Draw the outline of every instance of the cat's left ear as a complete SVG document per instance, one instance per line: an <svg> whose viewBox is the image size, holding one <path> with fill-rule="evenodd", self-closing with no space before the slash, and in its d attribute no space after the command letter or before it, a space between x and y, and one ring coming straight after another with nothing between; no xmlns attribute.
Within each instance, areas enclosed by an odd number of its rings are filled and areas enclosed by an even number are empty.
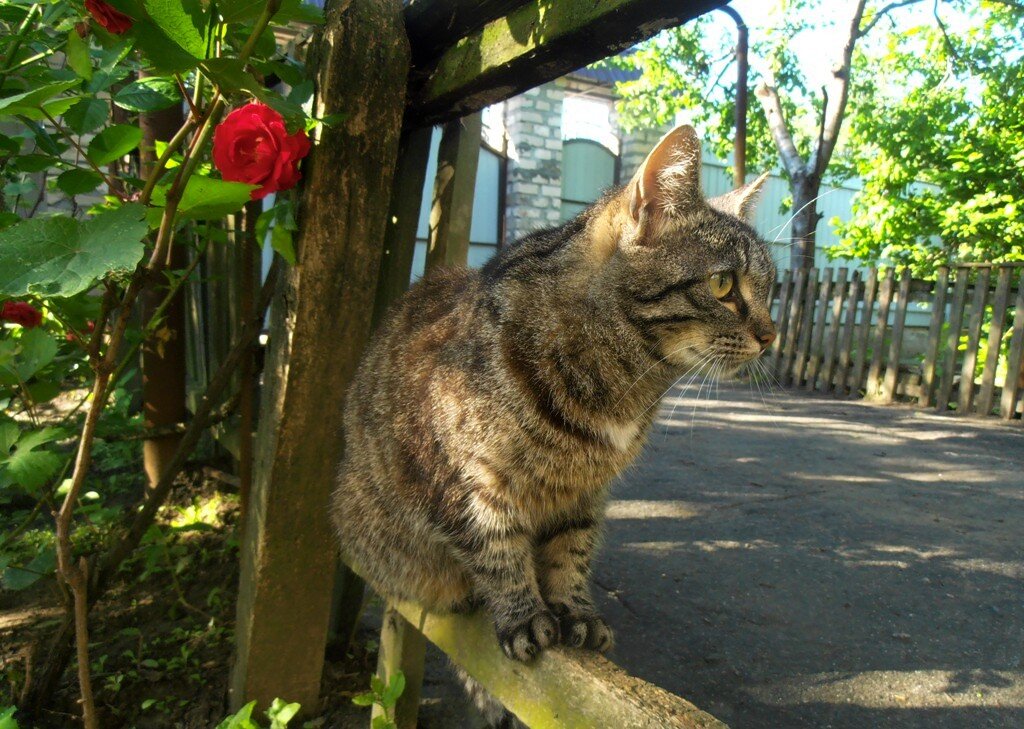
<svg viewBox="0 0 1024 729"><path fill-rule="evenodd" d="M753 222L754 213L762 187L769 177L769 173L765 172L755 180L742 187L719 196L707 200L708 205L721 212L734 216L747 223Z"/></svg>

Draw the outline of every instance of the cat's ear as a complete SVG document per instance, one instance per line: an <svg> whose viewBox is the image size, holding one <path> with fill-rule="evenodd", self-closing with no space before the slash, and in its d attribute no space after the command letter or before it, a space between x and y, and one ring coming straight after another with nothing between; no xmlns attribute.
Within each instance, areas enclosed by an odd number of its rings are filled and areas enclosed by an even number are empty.
<svg viewBox="0 0 1024 729"><path fill-rule="evenodd" d="M641 232L674 216L680 215L691 207L703 205L700 179L701 175L701 143L694 128L688 125L681 125L666 134L649 154L628 186L628 212Z"/></svg>
<svg viewBox="0 0 1024 729"><path fill-rule="evenodd" d="M769 173L765 172L756 179L740 188L734 190L717 197L708 199L707 203L713 208L721 212L734 216L747 223L753 222L754 213L762 187L769 177Z"/></svg>

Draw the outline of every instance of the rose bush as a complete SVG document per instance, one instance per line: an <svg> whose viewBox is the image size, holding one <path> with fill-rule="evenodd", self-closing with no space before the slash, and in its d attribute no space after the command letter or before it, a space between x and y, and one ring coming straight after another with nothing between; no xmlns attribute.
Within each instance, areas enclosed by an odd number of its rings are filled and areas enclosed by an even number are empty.
<svg viewBox="0 0 1024 729"><path fill-rule="evenodd" d="M225 180L261 186L250 194L253 200L261 199L272 193L294 187L302 176L297 165L310 151L310 141L304 129L289 135L283 118L280 113L262 103L249 103L231 112L215 130L212 156L215 164Z"/></svg>

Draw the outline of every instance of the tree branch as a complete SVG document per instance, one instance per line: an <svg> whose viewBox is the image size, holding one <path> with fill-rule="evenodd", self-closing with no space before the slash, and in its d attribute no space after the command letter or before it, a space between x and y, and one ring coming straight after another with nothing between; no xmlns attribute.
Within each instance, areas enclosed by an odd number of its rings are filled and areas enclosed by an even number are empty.
<svg viewBox="0 0 1024 729"><path fill-rule="evenodd" d="M898 0L880 8L871 18L871 19L864 27L859 27L856 34L858 38L863 36L870 32L877 23L888 15L893 10L921 2L924 0Z"/></svg>
<svg viewBox="0 0 1024 729"><path fill-rule="evenodd" d="M778 149L784 166L791 178L797 178L806 172L806 166L794 143L785 118L778 93L773 78L770 83L762 80L755 91L764 111L772 135Z"/></svg>

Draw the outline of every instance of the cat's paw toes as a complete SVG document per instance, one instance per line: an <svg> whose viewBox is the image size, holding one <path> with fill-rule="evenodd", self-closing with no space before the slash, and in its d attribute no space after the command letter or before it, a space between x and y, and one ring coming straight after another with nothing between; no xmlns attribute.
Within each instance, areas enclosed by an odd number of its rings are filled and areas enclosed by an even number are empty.
<svg viewBox="0 0 1024 729"><path fill-rule="evenodd" d="M507 626L498 626L497 631L498 641L506 655L510 658L523 662L527 662L533 658L543 649L555 644L559 641L559 623L550 612L542 611L519 623Z"/></svg>
<svg viewBox="0 0 1024 729"><path fill-rule="evenodd" d="M564 604L552 607L559 619L561 642L571 647L591 649L604 653L610 650L614 645L614 633L605 621L598 615L591 613L578 613L571 610Z"/></svg>

